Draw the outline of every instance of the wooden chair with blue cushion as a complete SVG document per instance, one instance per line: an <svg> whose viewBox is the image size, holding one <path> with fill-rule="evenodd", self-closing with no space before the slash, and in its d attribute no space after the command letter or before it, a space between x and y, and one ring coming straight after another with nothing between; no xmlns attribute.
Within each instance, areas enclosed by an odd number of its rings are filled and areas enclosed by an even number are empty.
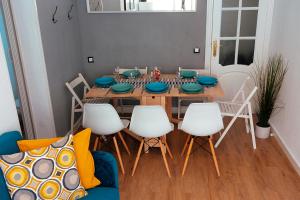
<svg viewBox="0 0 300 200"><path fill-rule="evenodd" d="M119 194L118 181L118 173L117 164L114 156L109 153L104 152L100 151L93 152L93 154L95 165L95 175L101 182L101 186L97 187L87 190L88 195L81 199L88 200L100 199L111 200L119 200L120 198ZM23 139L20 133L16 131L9 132L2 134L0 132L0 156L10 154L16 153L20 151L17 144L17 141ZM1 200L11 200L3 175L2 171L0 169L0 188Z"/></svg>

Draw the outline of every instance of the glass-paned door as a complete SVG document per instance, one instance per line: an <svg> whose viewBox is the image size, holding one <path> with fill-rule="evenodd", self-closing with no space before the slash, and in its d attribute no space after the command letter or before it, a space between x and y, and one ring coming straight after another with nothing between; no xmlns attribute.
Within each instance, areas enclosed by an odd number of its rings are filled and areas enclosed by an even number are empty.
<svg viewBox="0 0 300 200"><path fill-rule="evenodd" d="M210 69L212 72L221 76L228 73L238 72L244 76L247 76L255 64L259 59L263 59L265 48L264 49L267 27L266 23L272 19L267 19L268 15L268 7L271 0L212 0L213 3L212 10L207 12L212 12L212 24L210 58ZM243 79L237 76L236 80L231 80L233 90L237 90L240 85L235 82Z"/></svg>

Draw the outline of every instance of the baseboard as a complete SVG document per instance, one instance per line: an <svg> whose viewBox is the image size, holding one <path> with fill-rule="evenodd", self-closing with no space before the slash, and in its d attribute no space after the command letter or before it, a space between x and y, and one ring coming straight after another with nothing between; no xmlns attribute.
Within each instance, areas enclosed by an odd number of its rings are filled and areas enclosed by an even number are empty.
<svg viewBox="0 0 300 200"><path fill-rule="evenodd" d="M274 136L279 145L286 155L288 159L292 165L295 170L298 174L300 177L300 167L293 155L290 151L283 139L281 137L278 130L274 125L273 123L270 123L273 133Z"/></svg>

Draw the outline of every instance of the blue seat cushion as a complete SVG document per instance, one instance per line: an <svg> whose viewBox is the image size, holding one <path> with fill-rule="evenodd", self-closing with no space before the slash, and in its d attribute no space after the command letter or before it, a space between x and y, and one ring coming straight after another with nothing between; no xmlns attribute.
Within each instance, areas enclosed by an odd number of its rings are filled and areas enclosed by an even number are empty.
<svg viewBox="0 0 300 200"><path fill-rule="evenodd" d="M118 200L120 199L119 192L117 188L105 187L98 187L88 190L87 191L88 195L85 197L80 199L85 200Z"/></svg>
<svg viewBox="0 0 300 200"><path fill-rule="evenodd" d="M118 186L118 179L117 164L115 159L113 155L109 153L100 151L96 151L98 152L93 152L93 156L95 165L95 175L100 181L101 179L101 187L112 187L117 188Z"/></svg>
<svg viewBox="0 0 300 200"><path fill-rule="evenodd" d="M0 136L0 155L4 155L17 153L20 151L17 144L17 141L22 139L22 137L20 133L16 131L12 131L14 132L8 132L1 135ZM0 190L1 200L9 200L11 199L7 189L6 182L3 175L1 168L0 171Z"/></svg>

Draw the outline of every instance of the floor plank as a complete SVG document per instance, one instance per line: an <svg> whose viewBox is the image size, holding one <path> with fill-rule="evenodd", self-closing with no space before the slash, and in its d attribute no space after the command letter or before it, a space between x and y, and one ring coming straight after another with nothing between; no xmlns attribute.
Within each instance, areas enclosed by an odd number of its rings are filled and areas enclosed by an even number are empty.
<svg viewBox="0 0 300 200"><path fill-rule="evenodd" d="M130 176L139 143L125 135L125 139L130 145L130 149L132 152L132 158L127 155L125 149L121 146L126 175L119 174L121 200L135 200L139 199L148 200L183 200L206 199L216 200L220 199L225 200L229 199L258 200L277 200L293 200L300 199L300 178L292 167L287 158L273 137L265 140L257 139L257 150L252 150L251 140L251 136L245 133L245 129L243 121L238 121L230 132L216 150L220 169L221 177L217 176L211 155L200 149L191 154L187 169L184 177L180 176L184 160L180 155L183 146L187 135L176 130L167 136L169 144L174 156L174 161L167 156L173 178L169 179L168 177L159 148L151 149L149 154L142 154L134 176ZM206 148L209 148L208 143Z"/></svg>

